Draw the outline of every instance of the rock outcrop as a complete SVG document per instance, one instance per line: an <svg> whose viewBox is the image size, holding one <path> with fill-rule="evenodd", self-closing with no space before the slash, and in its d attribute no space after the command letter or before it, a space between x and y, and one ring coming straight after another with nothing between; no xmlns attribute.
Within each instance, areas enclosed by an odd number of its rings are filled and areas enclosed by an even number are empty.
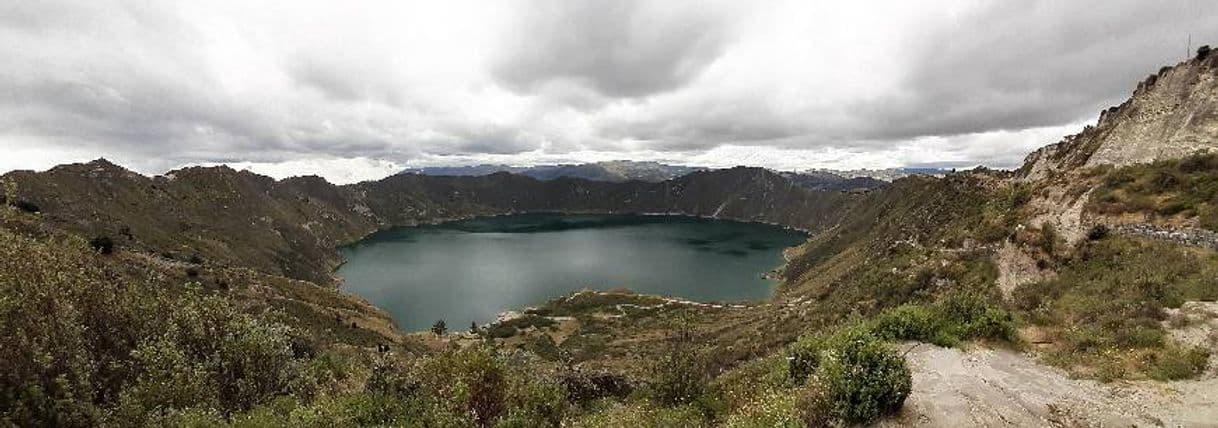
<svg viewBox="0 0 1218 428"><path fill-rule="evenodd" d="M1218 150L1218 55L1199 55L1174 66L1164 67L1138 84L1129 100L1101 112L1096 126L1089 126L1080 133L1066 137L1063 141L1039 149L1028 156L1021 171L1028 180L1044 178L1052 172L1069 168L1108 165L1119 166L1185 156L1202 150Z"/></svg>

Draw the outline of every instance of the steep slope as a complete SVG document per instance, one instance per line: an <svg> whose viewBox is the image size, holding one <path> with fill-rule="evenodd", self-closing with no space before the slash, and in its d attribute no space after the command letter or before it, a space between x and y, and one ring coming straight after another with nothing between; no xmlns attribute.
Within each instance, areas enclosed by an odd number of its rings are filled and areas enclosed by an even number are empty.
<svg viewBox="0 0 1218 428"><path fill-rule="evenodd" d="M244 266L268 273L325 284L331 282L330 271L341 262L336 248L382 228L448 220L472 216L532 212L667 213L775 223L813 230L834 221L832 213L851 196L805 190L777 175L761 168L737 168L696 173L660 183L634 181L620 183L563 178L545 181L504 173L473 177L439 177L405 174L348 186L334 186L317 177L298 177L280 181L224 167L188 168L153 177L141 176L102 159L90 163L60 166L41 173L18 171L0 177L16 185L16 198L38 206L48 221L88 237L107 236L124 246L180 260L197 259L225 266Z"/></svg>
<svg viewBox="0 0 1218 428"><path fill-rule="evenodd" d="M1104 110L1095 126L1089 126L1080 133L1066 137L1062 142L1047 146L1029 155L1021 171L1030 179L1041 179L1054 172L1083 166L1112 165L1120 166L1157 160L1183 157L1197 151L1218 149L1218 54L1211 54L1206 46L1193 58L1174 66L1164 67L1138 84L1131 97L1120 105Z"/></svg>
<svg viewBox="0 0 1218 428"><path fill-rule="evenodd" d="M84 164L63 165L41 173L18 171L3 176L17 186L17 197L37 205L47 221L88 237L107 236L122 245L179 260L200 259L217 265L250 267L265 272L323 283L329 282L328 270L338 265L339 259L329 248L357 239L376 229L376 220L362 213L359 205L350 194L315 177L295 178L281 181L224 167L181 169L158 177L144 177L102 159Z"/></svg>
<svg viewBox="0 0 1218 428"><path fill-rule="evenodd" d="M888 185L885 181L869 177L854 177L848 178L828 171L811 171L807 172L784 172L779 174L797 185L810 190L827 191L862 192L876 189Z"/></svg>

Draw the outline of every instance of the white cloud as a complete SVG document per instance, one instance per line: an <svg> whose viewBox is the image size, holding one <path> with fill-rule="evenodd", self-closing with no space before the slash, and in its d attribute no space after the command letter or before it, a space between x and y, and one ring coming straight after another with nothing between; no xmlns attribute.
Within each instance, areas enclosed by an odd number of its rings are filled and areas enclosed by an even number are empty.
<svg viewBox="0 0 1218 428"><path fill-rule="evenodd" d="M232 162L224 164L238 170L245 170L277 179L309 175L321 176L331 183L340 184L349 184L372 180L377 180L402 171L404 167L394 162L364 158L310 158L278 162ZM202 163L198 166L215 166L221 164L213 163Z"/></svg>
<svg viewBox="0 0 1218 428"><path fill-rule="evenodd" d="M1218 41L1218 7L1203 1L1152 3L1128 0L1059 3L1046 0L1011 5L960 0L848 2L619 1L537 0L432 2L380 0L359 5L306 0L286 5L232 0L143 2L50 0L0 3L0 142L0 169L34 168L101 155L146 173L188 164L231 163L277 174L318 173L339 181L370 178L395 165L493 161L522 164L630 158L706 164L748 163L785 169L837 165L843 167L981 163L994 166L1015 166L1028 150L1047 143L1126 96L1139 77L1184 57L1184 40Z"/></svg>

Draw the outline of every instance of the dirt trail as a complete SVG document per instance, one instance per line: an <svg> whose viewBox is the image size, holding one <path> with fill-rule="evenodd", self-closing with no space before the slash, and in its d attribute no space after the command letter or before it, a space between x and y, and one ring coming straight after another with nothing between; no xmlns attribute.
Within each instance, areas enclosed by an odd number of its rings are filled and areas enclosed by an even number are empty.
<svg viewBox="0 0 1218 428"><path fill-rule="evenodd" d="M1218 427L1218 379L1211 374L1199 380L1164 383L1150 381L1103 384L1089 380L1071 379L1061 370L1041 364L1017 352L999 349L974 349L965 351L922 344L906 343L903 348L915 347L905 355L913 372L913 390L900 416L876 424L883 427L895 426L957 427L962 426L1062 426L1066 427L1159 426Z"/></svg>

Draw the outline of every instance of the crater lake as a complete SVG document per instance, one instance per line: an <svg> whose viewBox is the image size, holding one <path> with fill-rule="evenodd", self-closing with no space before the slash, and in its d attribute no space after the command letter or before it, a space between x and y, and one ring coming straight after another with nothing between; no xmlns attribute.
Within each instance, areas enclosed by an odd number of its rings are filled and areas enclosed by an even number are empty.
<svg viewBox="0 0 1218 428"><path fill-rule="evenodd" d="M662 295L703 302L754 301L769 298L777 282L763 276L783 263L782 250L802 243L807 237L801 232L764 224L672 216L526 214L480 218L379 232L341 250L348 261L337 270L346 291L360 296L388 312L403 330L424 330L441 318L451 329L464 330L472 321L482 325L503 311L521 309L583 289L607 290L624 287L638 293Z"/></svg>

